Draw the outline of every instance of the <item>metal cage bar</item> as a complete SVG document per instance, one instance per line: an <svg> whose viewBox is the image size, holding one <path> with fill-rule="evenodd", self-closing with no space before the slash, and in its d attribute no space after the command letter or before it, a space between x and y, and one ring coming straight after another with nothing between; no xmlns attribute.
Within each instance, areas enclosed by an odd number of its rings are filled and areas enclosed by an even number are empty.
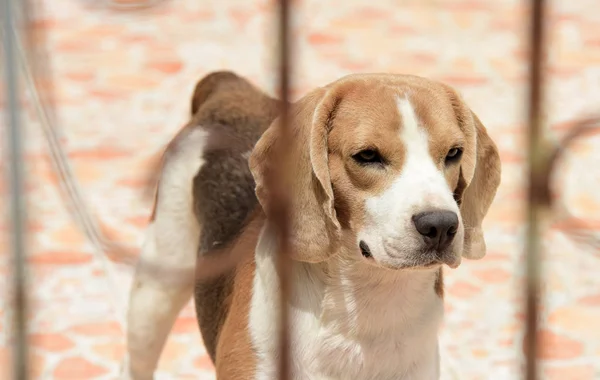
<svg viewBox="0 0 600 380"><path fill-rule="evenodd" d="M557 147L548 147L542 144L542 124L541 113L543 101L544 78L543 69L545 41L544 34L546 5L544 0L530 0L531 9L529 42L530 46L529 64L528 119L528 167L529 171L526 214L528 229L526 245L527 263L525 296L526 324L525 347L525 379L531 380L537 379L537 334L540 300L540 220L544 210L552 205L550 193L550 182L554 167L562 153L575 138L600 125L600 117L581 120ZM32 58L17 54L19 40L16 33L14 0L3 0L4 49L7 102L8 155L11 166L9 179L12 198L11 202L13 265L14 358L13 365L15 378L21 380L28 379L28 364L25 243L25 211L21 130L17 81L17 61ZM291 69L293 50L290 29L291 2L287 0L278 0L278 42L279 92L281 108L280 120L281 138L275 148L277 157L276 164L267 174L266 183L272 198L266 215L277 237L278 245L277 267L280 281L280 304L279 339L280 349L279 380L290 380L290 329L287 306L292 286L289 275L291 260L289 256L294 248L289 242L291 203L287 192L290 173L286 147L292 137L289 128L289 96L292 80ZM86 235L97 246L107 251L114 245L102 232L94 222L76 190L67 191L68 203L74 209L74 218ZM210 276L230 268L243 256L235 252L217 259L207 258L202 264L202 271L197 271L197 277ZM53 162L62 182L76 182L71 176L65 156L61 156L61 146L47 134L53 154ZM45 114L52 110L52 96L34 96L38 102L37 112L45 124L53 122ZM25 70L30 76L43 75L43 91L50 91L51 78L47 68L40 71L40 62L35 62L33 73ZM36 82L30 79L30 91L37 94ZM62 185L69 189L75 185ZM25 10L32 10L30 5Z"/></svg>
<svg viewBox="0 0 600 380"><path fill-rule="evenodd" d="M544 0L532 0L531 5L529 48L530 50L529 61L528 124L528 165L529 175L528 184L526 218L528 229L526 244L526 286L525 293L526 327L524 344L526 358L525 379L530 380L537 380L537 332L539 308L540 268L540 244L539 240L540 230L540 218L543 206L541 194L542 187L540 183L543 179L540 175L544 165L544 153L541 141L541 132L542 127L541 112L543 100L543 71L542 67L544 58L544 24L545 4Z"/></svg>
<svg viewBox="0 0 600 380"><path fill-rule="evenodd" d="M289 242L290 225L289 216L291 209L288 186L290 176L288 147L291 137L289 129L289 99L291 76L291 63L290 0L280 0L278 16L279 66L279 91L281 108L280 117L281 138L278 142L276 148L278 158L274 170L267 175L266 182L270 190L272 206L269 211L267 217L270 223L274 226L278 243L277 268L279 279L280 297L279 348L280 352L279 359L279 380L291 380L290 361L290 326L289 322L288 301L293 284L290 278L290 256L293 248Z"/></svg>
<svg viewBox="0 0 600 380"><path fill-rule="evenodd" d="M17 15L16 4L11 0L3 0L2 8L3 40L4 53L6 108L7 140L6 160L9 164L8 177L10 195L11 239L13 272L12 270L13 334L13 373L16 380L28 380L28 366L27 317L28 312L27 297L26 256L26 209L24 178L23 131L20 115L20 105L18 81L16 29Z"/></svg>

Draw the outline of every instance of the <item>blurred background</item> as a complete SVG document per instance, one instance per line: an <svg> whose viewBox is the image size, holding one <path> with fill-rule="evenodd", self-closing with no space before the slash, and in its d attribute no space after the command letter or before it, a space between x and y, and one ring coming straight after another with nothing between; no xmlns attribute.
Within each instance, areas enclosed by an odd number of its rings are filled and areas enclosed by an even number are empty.
<svg viewBox="0 0 600 380"><path fill-rule="evenodd" d="M485 125L500 149L503 165L502 184L485 224L488 253L483 261L465 261L457 270L446 270L446 315L441 341L443 378L480 379L514 379L522 376L524 315L523 306L525 164L528 15L527 2L514 0L294 0L293 5L293 34L295 41L293 96L295 100L311 89L353 72L390 72L415 74L444 81L458 89ZM129 9L135 0L96 1L86 0L36 0L32 27L45 38L36 42L49 60L57 129L87 204L110 234L137 252L152 207L143 195L147 172L157 154L187 120L195 82L212 70L231 69L274 95L277 83L275 2L263 0L162 0L145 9ZM64 207L35 104L21 81L25 141L28 250L27 257L30 298L29 334L32 379L116 379L125 349L123 322L133 267L120 257L108 259L87 240ZM600 233L600 133L577 141L561 163L553 181L555 192L571 216L556 214L543 234L544 261L543 302L540 325L542 375L544 379L600 379L600 256L592 238ZM548 12L548 55L545 110L547 138L554 141L564 135L576 120L598 110L600 103L600 14L596 0L553 1ZM202 345L191 302L177 321L160 362L158 379L213 379L212 366ZM10 219L0 220L0 290L8 295L0 300L0 378L11 379L10 229ZM8 183L2 178L0 189L7 200ZM7 216L8 203L3 201L2 211ZM8 162L1 160L4 173Z"/></svg>

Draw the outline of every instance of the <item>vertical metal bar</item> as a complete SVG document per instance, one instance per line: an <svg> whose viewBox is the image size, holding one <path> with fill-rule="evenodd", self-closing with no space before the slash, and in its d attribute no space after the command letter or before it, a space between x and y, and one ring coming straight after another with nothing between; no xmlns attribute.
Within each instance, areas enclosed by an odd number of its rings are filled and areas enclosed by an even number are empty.
<svg viewBox="0 0 600 380"><path fill-rule="evenodd" d="M9 166L8 181L10 185L10 214L12 221L12 228L11 232L13 256L13 351L14 378L20 380L26 380L28 376L27 318L26 281L25 254L25 223L26 219L25 206L23 157L22 124L19 116L18 75L16 52L16 31L15 20L17 16L14 9L12 0L3 0L3 10L2 15L4 31L4 50L5 78L7 137L7 159Z"/></svg>
<svg viewBox="0 0 600 380"><path fill-rule="evenodd" d="M280 74L279 79L279 88L281 103L280 121L281 139L278 145L278 160L276 173L271 182L272 186L276 189L274 202L273 214L271 218L276 229L279 245L277 260L277 267L280 284L280 329L279 346L280 350L279 375L279 380L287 380L291 378L290 367L290 333L288 300L291 290L290 270L291 264L289 255L293 249L289 243L289 221L290 205L287 186L289 177L287 148L290 142L289 121L290 59L290 5L288 0L280 0L278 17L279 25L278 35L279 63Z"/></svg>
<svg viewBox="0 0 600 380"><path fill-rule="evenodd" d="M527 282L526 287L526 323L525 342L526 368L526 380L537 380L537 355L538 351L537 332L539 300L540 262L540 241L539 237L541 212L545 206L545 183L543 174L546 162L541 139L541 115L543 75L544 43L544 15L545 7L544 0L532 0L531 4L530 57L530 72L528 101L529 105L528 121L529 125L528 138L528 159L529 183L527 197L527 226L528 224L526 247L527 256L526 265Z"/></svg>

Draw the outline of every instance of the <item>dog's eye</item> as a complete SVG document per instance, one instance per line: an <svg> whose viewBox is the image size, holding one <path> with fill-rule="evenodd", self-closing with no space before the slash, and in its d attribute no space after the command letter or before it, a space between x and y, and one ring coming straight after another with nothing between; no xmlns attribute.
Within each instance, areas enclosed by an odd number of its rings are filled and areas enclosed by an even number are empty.
<svg viewBox="0 0 600 380"><path fill-rule="evenodd" d="M456 147L449 150L446 156L445 161L447 164L455 162L459 160L462 154L462 148L461 148Z"/></svg>
<svg viewBox="0 0 600 380"><path fill-rule="evenodd" d="M380 155L376 150L372 149L368 149L361 151L353 156L353 159L359 163L360 164L380 164L384 163Z"/></svg>

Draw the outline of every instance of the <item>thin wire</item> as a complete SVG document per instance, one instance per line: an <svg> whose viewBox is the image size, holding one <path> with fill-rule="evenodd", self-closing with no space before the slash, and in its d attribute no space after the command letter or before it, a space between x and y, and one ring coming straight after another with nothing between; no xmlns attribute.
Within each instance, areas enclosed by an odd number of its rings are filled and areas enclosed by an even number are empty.
<svg viewBox="0 0 600 380"><path fill-rule="evenodd" d="M74 220L92 245L93 251L107 278L111 292L111 303L119 324L124 327L124 313L121 309L118 295L121 294L114 273L109 267L108 258L103 252L109 252L115 255L126 250L105 236L99 226L98 222L92 217L81 194L77 180L73 176L69 161L60 141L59 129L57 128L51 113L52 106L49 100L51 96L45 96L48 103L44 101L39 91L30 65L17 33L12 33L14 40L14 52L18 61L25 80L25 84L39 119L49 150L53 168L59 179L58 183L66 206ZM128 255L122 254L123 263L133 264L134 260ZM41 70L41 58L36 64L38 75ZM49 81L49 72L43 72L47 76L46 80ZM45 86L45 91L49 91L49 86Z"/></svg>
<svg viewBox="0 0 600 380"><path fill-rule="evenodd" d="M67 198L66 202L68 209L72 212L76 222L89 239L100 251L113 252L124 248L119 247L116 243L104 236L97 221L92 217L81 194L79 186L72 173L68 158L61 144L58 129L55 127L56 123L52 123L52 118L49 111L42 100L26 56L21 46L17 41L17 52L19 56L27 88L39 118L51 155L51 162L60 180L58 181ZM127 260L128 256L124 255L123 259L127 264L132 264L133 260Z"/></svg>
<svg viewBox="0 0 600 380"><path fill-rule="evenodd" d="M554 214L560 217L554 221L551 227L559 230L564 233L567 237L572 238L576 244L597 250L600 250L600 238L596 232L594 226L590 226L590 222L574 216L569 210L563 199L552 195L552 176L555 172L558 164L561 160L565 153L576 140L588 134L597 133L600 128L600 115L594 116L582 119L573 123L573 126L557 145L549 156L546 168L543 172L542 180L545 185L543 189L540 193L543 194L542 199L547 205L552 207Z"/></svg>
<svg viewBox="0 0 600 380"><path fill-rule="evenodd" d="M7 111L7 158L9 168L8 181L10 185L10 214L12 221L12 229L11 233L13 256L13 354L14 379L27 380L28 376L27 313L28 315L27 292L26 263L25 259L26 251L25 247L26 235L25 225L26 221L26 208L24 180L22 126L19 114L18 77L17 60L15 52L15 15L12 0L4 0L2 16L4 29L3 37L4 43L5 71Z"/></svg>

